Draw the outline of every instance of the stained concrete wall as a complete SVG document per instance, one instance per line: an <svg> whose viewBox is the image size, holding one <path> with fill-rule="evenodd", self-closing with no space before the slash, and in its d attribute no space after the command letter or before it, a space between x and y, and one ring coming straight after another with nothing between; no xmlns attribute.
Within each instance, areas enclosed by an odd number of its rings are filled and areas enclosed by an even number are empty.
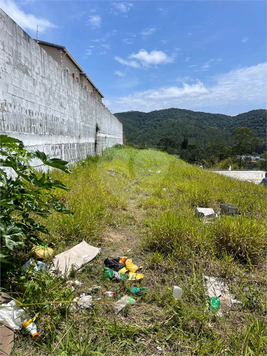
<svg viewBox="0 0 267 356"><path fill-rule="evenodd" d="M115 116L110 113L108 109L87 91L42 48L5 13L0 8L0 132L21 139L28 148L41 150L53 157L58 157L73 163L84 158L88 155L101 154L104 149L118 143L123 144L123 130L122 125Z"/></svg>

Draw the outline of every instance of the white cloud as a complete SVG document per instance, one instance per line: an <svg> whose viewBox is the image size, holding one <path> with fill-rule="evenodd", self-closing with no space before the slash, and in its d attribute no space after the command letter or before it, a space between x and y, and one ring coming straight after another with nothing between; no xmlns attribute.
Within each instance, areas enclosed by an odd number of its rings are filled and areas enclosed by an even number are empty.
<svg viewBox="0 0 267 356"><path fill-rule="evenodd" d="M129 58L132 58L140 61L144 67L151 65L155 65L163 63L169 63L173 62L173 58L172 58L168 56L163 52L154 50L149 53L146 50L142 49L138 52L138 53L130 55Z"/></svg>
<svg viewBox="0 0 267 356"><path fill-rule="evenodd" d="M104 51L102 51L97 54L101 55L104 55L108 52Z"/></svg>
<svg viewBox="0 0 267 356"><path fill-rule="evenodd" d="M184 83L191 80L192 79L188 76L183 76L185 77L178 77L174 80L178 82Z"/></svg>
<svg viewBox="0 0 267 356"><path fill-rule="evenodd" d="M109 44L103 44L101 45L103 48L110 49L111 49L111 45Z"/></svg>
<svg viewBox="0 0 267 356"><path fill-rule="evenodd" d="M119 71L115 71L114 74L114 75L118 75L118 76L122 77L126 76L121 72Z"/></svg>
<svg viewBox="0 0 267 356"><path fill-rule="evenodd" d="M208 60L210 61L205 62L202 66L200 71L207 71L210 67L211 65L210 64L215 60L213 59Z"/></svg>
<svg viewBox="0 0 267 356"><path fill-rule="evenodd" d="M249 37L248 39L245 35L242 40L242 43L245 43L249 41Z"/></svg>
<svg viewBox="0 0 267 356"><path fill-rule="evenodd" d="M161 40L160 42L164 44L168 43L170 40L170 39L166 40Z"/></svg>
<svg viewBox="0 0 267 356"><path fill-rule="evenodd" d="M146 36L152 35L156 30L154 27L150 27L152 28L147 28L141 32L141 35Z"/></svg>
<svg viewBox="0 0 267 356"><path fill-rule="evenodd" d="M87 56L92 55L92 50L91 49L87 49L85 55Z"/></svg>
<svg viewBox="0 0 267 356"><path fill-rule="evenodd" d="M44 32L49 29L56 28L57 26L52 23L48 20L43 18L37 17L31 14L27 14L21 9L19 7L13 0L0 0L0 6L15 22L25 30L29 30L36 33L37 27L38 25L38 31L40 32Z"/></svg>
<svg viewBox="0 0 267 356"><path fill-rule="evenodd" d="M121 41L124 43L130 45L134 43L132 39L130 38L126 38Z"/></svg>
<svg viewBox="0 0 267 356"><path fill-rule="evenodd" d="M89 16L89 18L87 22L87 26L88 25L93 29L95 29L101 26L101 21L102 23L101 17L98 15L91 15L93 16Z"/></svg>
<svg viewBox="0 0 267 356"><path fill-rule="evenodd" d="M95 39L90 41L97 43L102 42L106 42L110 37L115 35L117 32L117 30L113 30L107 33L101 38Z"/></svg>
<svg viewBox="0 0 267 356"><path fill-rule="evenodd" d="M253 66L235 69L228 73L213 77L213 85L206 85L202 82L198 81L194 84L189 85L185 83L181 86L161 87L162 88L148 90L141 92L137 92L132 95L117 98L112 100L112 110L116 112L133 110L146 111L156 110L165 108L176 107L191 109L202 108L223 107L227 108L231 105L246 105L250 103L252 106L266 104L267 78L267 62Z"/></svg>
<svg viewBox="0 0 267 356"><path fill-rule="evenodd" d="M128 2L117 2L112 4L113 8L111 9L111 13L118 14L125 14L130 11L133 6L133 4Z"/></svg>
<svg viewBox="0 0 267 356"><path fill-rule="evenodd" d="M134 68L140 68L140 64L135 61L131 61L125 60L119 57L114 57L115 60L124 65Z"/></svg>

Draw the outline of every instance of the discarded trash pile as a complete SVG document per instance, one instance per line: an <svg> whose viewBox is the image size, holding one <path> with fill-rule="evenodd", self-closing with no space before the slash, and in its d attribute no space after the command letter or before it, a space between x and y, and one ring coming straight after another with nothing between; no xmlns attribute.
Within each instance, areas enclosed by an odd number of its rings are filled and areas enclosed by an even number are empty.
<svg viewBox="0 0 267 356"><path fill-rule="evenodd" d="M84 241L69 250L62 253L54 257L50 266L48 262L53 256L53 250L45 246L34 246L31 252L31 258L22 266L22 270L32 269L33 273L49 273L53 275L57 272L61 275L68 276L72 269L77 270L90 261L100 252L100 249L89 245ZM4 337L9 337L9 343L12 344L10 330L20 330L24 328L27 331L35 338L39 336L35 322L38 314L31 318L23 308L21 303L17 300L9 298L10 301L0 304L0 322L6 327L10 328L8 332L3 331L1 326L1 345L5 343ZM219 316L234 304L243 305L230 294L228 286L223 279L205 276L204 283L206 289L207 303L210 314ZM135 304L137 301L128 295L124 295L114 303L109 302L107 298L116 298L114 291L106 290L100 286L93 286L87 289L88 294L83 293L78 297L74 298L71 303L71 310L78 308L85 309L91 308L98 303L104 303L112 305L115 314L119 313L127 304ZM102 274L103 280L108 279L116 281L139 281L144 278L144 274L137 272L142 270L142 266L137 266L131 259L126 256L114 258L107 257L104 261L104 266ZM140 296L149 291L147 287L139 287L133 286L130 290L133 295ZM72 281L69 280L65 285L75 291L76 287L84 288L84 284L78 280ZM175 299L182 299L183 289L175 285L172 289L172 294ZM34 258L42 259L44 261L40 261Z"/></svg>
<svg viewBox="0 0 267 356"><path fill-rule="evenodd" d="M114 278L118 280L137 280L141 279L145 276L144 275L139 273L136 273L137 270L142 269L142 267L138 267L137 265L133 264L132 260L124 256L125 257L115 258L106 258L104 262L105 266L106 266L103 271L103 276L109 278Z"/></svg>

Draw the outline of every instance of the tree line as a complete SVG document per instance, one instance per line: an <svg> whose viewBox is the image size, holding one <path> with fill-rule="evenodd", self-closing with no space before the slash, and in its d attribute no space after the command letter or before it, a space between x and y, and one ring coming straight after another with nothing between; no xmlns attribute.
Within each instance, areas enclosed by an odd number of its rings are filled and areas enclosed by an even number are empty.
<svg viewBox="0 0 267 356"><path fill-rule="evenodd" d="M197 164L207 168L216 167L223 169L228 169L230 165L234 170L235 168L242 169L255 169L266 170L266 151L259 154L257 148L259 148L260 141L253 131L246 127L242 127L240 126L233 130L232 134L233 138L233 145L228 145L226 141L217 136L202 148L190 143L190 139L185 136L181 142L178 142L169 137L162 137L157 144L157 149L164 151L170 154L174 154L179 155L180 158L191 164ZM254 162L251 158L251 156L261 157Z"/></svg>

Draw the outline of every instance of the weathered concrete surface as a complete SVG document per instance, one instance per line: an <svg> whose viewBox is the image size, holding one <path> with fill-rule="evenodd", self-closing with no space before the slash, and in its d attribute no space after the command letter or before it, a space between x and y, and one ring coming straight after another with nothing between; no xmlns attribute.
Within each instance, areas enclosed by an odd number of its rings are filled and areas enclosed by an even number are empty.
<svg viewBox="0 0 267 356"><path fill-rule="evenodd" d="M240 180L252 182L256 184L259 184L264 177L265 175L265 171L213 171L213 172L224 175L230 177Z"/></svg>
<svg viewBox="0 0 267 356"><path fill-rule="evenodd" d="M41 150L53 157L61 158L72 163L86 157L88 155L101 154L104 149L118 143L123 144L123 132L122 125L118 120L102 103L97 100L85 89L24 31L5 13L0 8L0 129L1 133L7 134L22 140L28 148Z"/></svg>

